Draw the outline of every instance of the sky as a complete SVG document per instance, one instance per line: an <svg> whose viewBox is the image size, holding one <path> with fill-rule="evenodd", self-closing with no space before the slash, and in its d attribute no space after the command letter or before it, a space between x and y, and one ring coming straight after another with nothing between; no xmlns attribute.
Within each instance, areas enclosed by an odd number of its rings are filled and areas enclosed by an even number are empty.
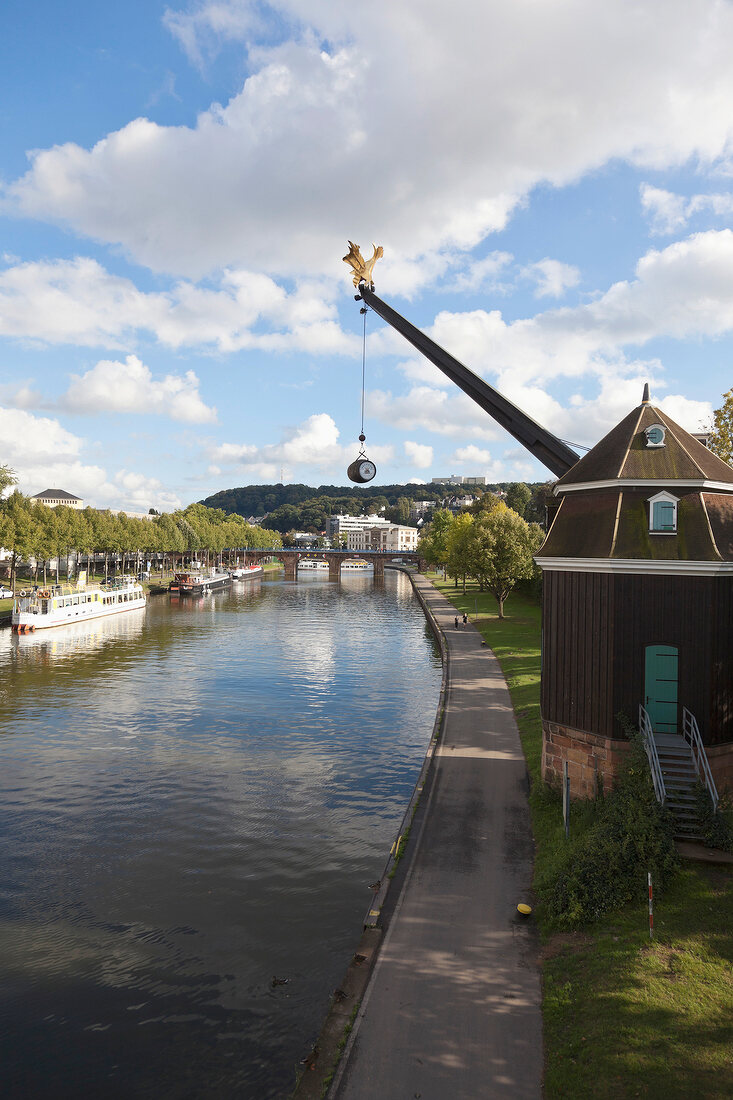
<svg viewBox="0 0 733 1100"><path fill-rule="evenodd" d="M172 510L225 488L255 483L347 484L346 467L358 454L364 366L366 453L378 465L375 483L422 482L444 475L485 476L488 481L547 480L549 473L373 313L366 315L366 339L345 256L349 241L385 249L373 272L377 294L552 432L580 448L591 446L639 402L648 380L653 402L690 431L705 429L733 382L733 5L727 0L456 0L372 0L367 6L335 0L125 0L6 0L0 11L0 463L12 466L24 493L60 487L95 507Z"/></svg>

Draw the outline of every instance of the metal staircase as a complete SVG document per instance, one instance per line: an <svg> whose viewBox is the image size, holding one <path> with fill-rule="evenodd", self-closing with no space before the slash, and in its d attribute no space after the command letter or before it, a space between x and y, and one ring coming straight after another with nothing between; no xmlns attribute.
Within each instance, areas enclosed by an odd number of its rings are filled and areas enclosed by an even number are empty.
<svg viewBox="0 0 733 1100"><path fill-rule="evenodd" d="M695 788L701 782L707 789L715 809L718 802L718 795L704 749L695 717L683 706L683 734L654 733L647 711L640 705L639 725L651 770L657 799L668 807L675 821L675 837L681 840L699 841L703 838L696 807Z"/></svg>

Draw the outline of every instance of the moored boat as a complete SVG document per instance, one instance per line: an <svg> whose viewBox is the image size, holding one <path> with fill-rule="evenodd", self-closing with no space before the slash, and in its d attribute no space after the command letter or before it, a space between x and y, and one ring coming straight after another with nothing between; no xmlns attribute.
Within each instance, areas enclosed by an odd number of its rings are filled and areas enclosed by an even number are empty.
<svg viewBox="0 0 733 1100"><path fill-rule="evenodd" d="M229 572L212 569L207 572L201 571L185 571L174 573L174 578L169 587L170 593L174 595L200 595L208 593L231 584L232 579Z"/></svg>
<svg viewBox="0 0 733 1100"><path fill-rule="evenodd" d="M328 561L321 559L303 558L298 561L297 566L299 570L322 570L329 571L329 566Z"/></svg>
<svg viewBox="0 0 733 1100"><path fill-rule="evenodd" d="M348 559L343 562L341 566L342 571L363 573L373 571L373 564L362 559Z"/></svg>
<svg viewBox="0 0 733 1100"><path fill-rule="evenodd" d="M232 580L244 580L253 577L262 576L264 571L262 565L254 565L250 566L238 566L229 570L230 574Z"/></svg>
<svg viewBox="0 0 733 1100"><path fill-rule="evenodd" d="M16 595L11 616L11 627L14 633L26 633L139 609L146 606L146 598L142 586L132 576L120 576L100 585L86 583L86 572L80 572L77 584L58 584L34 587L22 590Z"/></svg>

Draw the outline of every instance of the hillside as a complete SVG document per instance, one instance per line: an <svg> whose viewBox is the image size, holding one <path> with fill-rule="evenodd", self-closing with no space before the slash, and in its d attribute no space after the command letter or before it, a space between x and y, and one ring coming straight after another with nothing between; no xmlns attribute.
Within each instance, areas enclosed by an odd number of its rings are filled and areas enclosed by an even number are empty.
<svg viewBox="0 0 733 1100"><path fill-rule="evenodd" d="M352 510L361 514L365 499L396 507L400 496L411 500L441 500L447 491L444 487L423 484L367 486L363 487L327 485L316 487L297 483L293 484L254 485L222 490L200 501L203 505L246 516L262 516L284 505L299 505L305 502L326 497L330 500L352 504Z"/></svg>

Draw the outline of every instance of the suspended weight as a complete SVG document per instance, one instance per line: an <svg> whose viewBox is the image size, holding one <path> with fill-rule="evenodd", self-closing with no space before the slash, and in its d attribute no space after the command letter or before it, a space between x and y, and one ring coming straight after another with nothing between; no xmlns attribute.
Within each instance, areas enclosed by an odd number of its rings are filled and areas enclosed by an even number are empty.
<svg viewBox="0 0 733 1100"><path fill-rule="evenodd" d="M350 464L347 470L347 476L353 483L362 484L372 481L376 474L376 465L362 453L355 461Z"/></svg>

